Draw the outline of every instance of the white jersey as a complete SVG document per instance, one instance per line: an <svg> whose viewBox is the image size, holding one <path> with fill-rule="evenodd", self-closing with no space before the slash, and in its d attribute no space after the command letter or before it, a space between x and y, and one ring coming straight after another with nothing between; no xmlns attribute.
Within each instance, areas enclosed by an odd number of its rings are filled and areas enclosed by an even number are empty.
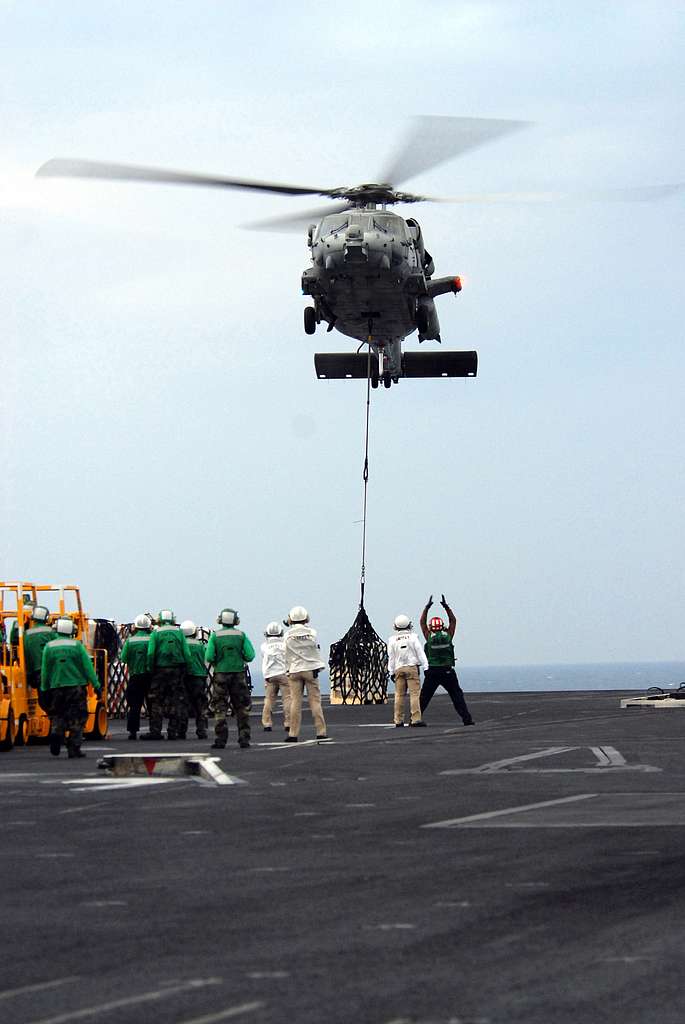
<svg viewBox="0 0 685 1024"><path fill-rule="evenodd" d="M262 674L265 680L277 676L286 674L285 647L285 639L281 636L270 636L261 644L262 664Z"/></svg>
<svg viewBox="0 0 685 1024"><path fill-rule="evenodd" d="M388 656L388 671L392 675L400 668L411 666L421 666L425 671L428 667L428 662L422 645L416 633L409 630L401 630L390 636L387 642Z"/></svg>
<svg viewBox="0 0 685 1024"><path fill-rule="evenodd" d="M296 623L287 629L285 635L285 648L286 670L289 674L303 672L320 670L326 668L326 663L322 660L315 630L307 624Z"/></svg>

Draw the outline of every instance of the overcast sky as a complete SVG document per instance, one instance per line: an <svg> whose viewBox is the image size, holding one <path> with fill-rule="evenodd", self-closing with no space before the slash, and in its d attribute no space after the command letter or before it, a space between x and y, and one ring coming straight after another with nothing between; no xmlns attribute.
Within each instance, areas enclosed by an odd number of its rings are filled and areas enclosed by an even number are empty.
<svg viewBox="0 0 685 1024"><path fill-rule="evenodd" d="M210 623L222 605L236 606L253 638L296 603L306 604L326 646L344 633L357 613L365 384L315 380L312 352L352 347L340 334L303 334L300 274L309 263L305 236L244 232L241 223L310 206L312 201L173 187L37 180L32 175L51 156L105 159L327 186L373 180L413 114L524 118L535 125L416 178L408 186L429 193L628 187L685 181L683 144L685 9L683 3L419 2L281 5L277 2L0 0L1 67L0 206L2 356L0 576L81 584L89 613L128 621L141 610L172 606L180 617ZM366 607L382 635L400 610L416 617L429 593L444 590L460 619L459 656L467 664L684 659L683 448L684 193L657 203L415 207L439 274L462 274L463 293L437 299L444 347L478 349L481 366L476 380L407 381L373 394Z"/></svg>

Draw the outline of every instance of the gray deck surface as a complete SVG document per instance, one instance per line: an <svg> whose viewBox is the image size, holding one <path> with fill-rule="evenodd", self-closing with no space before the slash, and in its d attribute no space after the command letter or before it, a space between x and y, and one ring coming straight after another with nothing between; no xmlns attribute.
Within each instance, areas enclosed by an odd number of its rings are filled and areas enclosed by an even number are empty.
<svg viewBox="0 0 685 1024"><path fill-rule="evenodd" d="M0 1019L3 1024L145 1022L212 1024L216 1021L393 1024L605 1024L683 1024L685 1009L682 970L685 868L685 711L620 711L618 693L576 693L470 695L476 725L463 729L445 696L434 698L424 730L383 728L392 719L391 707L325 708L332 743L269 746L281 738L280 715L273 733L262 733L255 707L252 748L239 750L234 727L220 763L245 784L221 787L192 780L116 782L95 767L101 752L208 750L208 743L128 744L121 722L112 722L110 742L87 745L88 761L53 759L45 746L0 754L0 812L2 824L2 953L0 957ZM302 740L313 736L309 712L305 712Z"/></svg>

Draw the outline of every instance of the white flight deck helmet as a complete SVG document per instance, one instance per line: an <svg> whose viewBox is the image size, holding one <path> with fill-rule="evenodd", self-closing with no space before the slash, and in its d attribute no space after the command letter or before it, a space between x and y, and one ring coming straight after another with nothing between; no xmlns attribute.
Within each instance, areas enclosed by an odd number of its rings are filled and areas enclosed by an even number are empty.
<svg viewBox="0 0 685 1024"><path fill-rule="evenodd" d="M217 617L217 623L223 626L230 627L237 626L240 621L237 611L231 608L223 608Z"/></svg>
<svg viewBox="0 0 685 1024"><path fill-rule="evenodd" d="M267 637L279 637L283 635L284 629L280 623L276 621L273 621L267 624L264 635Z"/></svg>
<svg viewBox="0 0 685 1024"><path fill-rule="evenodd" d="M192 620L186 620L181 623L181 630L186 637L190 638L195 636L197 626L195 624Z"/></svg>
<svg viewBox="0 0 685 1024"><path fill-rule="evenodd" d="M46 623L49 617L49 609L44 606L37 606L32 609L31 615L31 619L36 622Z"/></svg>
<svg viewBox="0 0 685 1024"><path fill-rule="evenodd" d="M398 614L394 620L394 628L397 630L406 630L411 629L412 625L410 618L404 614Z"/></svg>
<svg viewBox="0 0 685 1024"><path fill-rule="evenodd" d="M288 617L290 624L301 623L303 624L309 622L309 615L306 609L302 606L294 606L290 611Z"/></svg>
<svg viewBox="0 0 685 1024"><path fill-rule="evenodd" d="M145 613L137 615L134 621L135 630L150 630L152 627L152 621L149 615Z"/></svg>
<svg viewBox="0 0 685 1024"><path fill-rule="evenodd" d="M61 617L57 619L55 626L55 631L61 636L70 637L74 635L75 629L75 624L71 618L65 617Z"/></svg>
<svg viewBox="0 0 685 1024"><path fill-rule="evenodd" d="M176 620L175 613L169 609L163 609L158 612L157 621L159 625L166 625L175 624Z"/></svg>

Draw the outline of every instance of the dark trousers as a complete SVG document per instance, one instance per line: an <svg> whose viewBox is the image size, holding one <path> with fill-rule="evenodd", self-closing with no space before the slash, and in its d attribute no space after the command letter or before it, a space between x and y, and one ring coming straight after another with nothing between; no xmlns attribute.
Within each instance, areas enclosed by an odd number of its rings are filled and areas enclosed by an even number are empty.
<svg viewBox="0 0 685 1024"><path fill-rule="evenodd" d="M189 712L195 719L197 738L206 738L208 726L208 706L206 677L194 676L186 676L186 686L189 704Z"/></svg>
<svg viewBox="0 0 685 1024"><path fill-rule="evenodd" d="M424 674L424 680L420 695L420 704L422 715L430 702L438 687L442 686L447 691L458 714L465 724L471 721L471 716L469 711L454 668L450 667L429 667Z"/></svg>
<svg viewBox="0 0 685 1024"><path fill-rule="evenodd" d="M56 687L50 691L51 716L52 732L54 736L64 739L65 732L69 732L67 743L69 749L80 749L83 735L83 728L87 720L87 686L71 686L69 687Z"/></svg>
<svg viewBox="0 0 685 1024"><path fill-rule="evenodd" d="M179 733L185 733L187 728L188 708L184 667L180 665L157 668L152 675L148 695L148 710L151 736L161 736L164 716L168 717L167 735L169 739L176 738Z"/></svg>
<svg viewBox="0 0 685 1024"><path fill-rule="evenodd" d="M41 670L37 669L28 674L28 684L37 691L37 698L39 706L46 714L50 715L50 701L51 691L47 690L41 690Z"/></svg>
<svg viewBox="0 0 685 1024"><path fill-rule="evenodd" d="M140 729L141 708L147 698L150 685L150 673L145 673L130 675L126 691L126 699L128 707L127 718L127 729L129 733L137 733Z"/></svg>
<svg viewBox="0 0 685 1024"><path fill-rule="evenodd" d="M228 723L227 718L230 705L235 713L237 723L239 740L243 739L250 740L250 728L249 713L251 706L251 695L245 671L232 673L215 672L213 688L213 707L216 718L215 723L215 732L216 742L225 745L228 737Z"/></svg>

